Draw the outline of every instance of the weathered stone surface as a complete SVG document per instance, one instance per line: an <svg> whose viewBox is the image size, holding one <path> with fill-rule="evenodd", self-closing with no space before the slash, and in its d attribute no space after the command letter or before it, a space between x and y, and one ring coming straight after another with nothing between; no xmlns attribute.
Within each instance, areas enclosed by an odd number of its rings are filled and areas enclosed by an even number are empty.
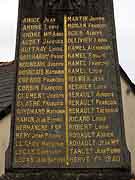
<svg viewBox="0 0 135 180"><path fill-rule="evenodd" d="M77 1L29 1L21 0L20 4L16 58L17 60L17 79L15 95L15 100L12 124L11 147L12 156L9 162L9 168L29 169L44 168L71 169L74 173L76 169L88 170L96 169L98 178L98 169L114 169L114 174L116 169L123 169L130 172L130 157L125 140L121 94L119 71L113 12L113 5L112 0L84 1L77 2ZM89 175L88 171L86 174L77 176L77 178L87 179ZM108 172L103 171L102 177Z"/></svg>

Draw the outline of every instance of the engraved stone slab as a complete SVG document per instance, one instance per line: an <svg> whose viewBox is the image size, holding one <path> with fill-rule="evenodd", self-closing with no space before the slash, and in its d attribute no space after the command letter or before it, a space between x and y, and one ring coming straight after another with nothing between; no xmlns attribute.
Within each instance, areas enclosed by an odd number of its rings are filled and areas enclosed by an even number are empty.
<svg viewBox="0 0 135 180"><path fill-rule="evenodd" d="M19 12L18 35L16 54L17 64L16 91L14 109L14 117L12 121L13 128L12 147L12 162L11 166L14 168L113 168L130 167L129 154L126 146L124 132L122 107L118 63L114 25L112 0L106 0L90 1L87 3L80 1L80 4L75 1L48 1L33 1L21 0Z"/></svg>

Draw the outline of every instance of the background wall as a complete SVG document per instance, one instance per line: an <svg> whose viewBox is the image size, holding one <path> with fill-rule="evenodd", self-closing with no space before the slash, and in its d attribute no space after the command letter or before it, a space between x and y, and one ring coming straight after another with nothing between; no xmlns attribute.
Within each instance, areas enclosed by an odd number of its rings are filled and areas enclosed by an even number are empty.
<svg viewBox="0 0 135 180"><path fill-rule="evenodd" d="M134 95L130 88L128 84L121 78L122 94L123 103L124 109L124 115L125 131L127 143L128 148L131 153L132 166L132 170L135 175L135 93Z"/></svg>
<svg viewBox="0 0 135 180"><path fill-rule="evenodd" d="M8 146L9 142L10 128L11 116L9 113L9 115L5 117L1 122L0 120L0 174L1 176L4 172L5 162L5 152Z"/></svg>

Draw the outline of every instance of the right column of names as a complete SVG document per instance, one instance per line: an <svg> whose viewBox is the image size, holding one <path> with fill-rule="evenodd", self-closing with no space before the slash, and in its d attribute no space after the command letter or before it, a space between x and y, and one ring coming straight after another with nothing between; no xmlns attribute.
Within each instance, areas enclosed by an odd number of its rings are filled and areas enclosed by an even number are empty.
<svg viewBox="0 0 135 180"><path fill-rule="evenodd" d="M107 162L105 163L116 162L121 162L121 151L119 139L117 135L117 130L115 131L114 127L116 122L120 119L119 115L118 92L117 94L116 77L115 68L116 66L113 55L112 39L112 35L110 29L109 30L104 17L91 17L79 16L77 17L67 17L67 34L68 56L67 54L68 62L68 107L69 122L68 126L69 136L69 158L70 164L75 167L85 167L90 167L91 160L94 163Z"/></svg>

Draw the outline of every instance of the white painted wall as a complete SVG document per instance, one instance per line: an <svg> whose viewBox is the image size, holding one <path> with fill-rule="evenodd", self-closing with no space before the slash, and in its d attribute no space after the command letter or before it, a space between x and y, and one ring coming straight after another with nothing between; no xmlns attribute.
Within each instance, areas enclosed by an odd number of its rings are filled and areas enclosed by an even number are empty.
<svg viewBox="0 0 135 180"><path fill-rule="evenodd" d="M135 175L135 96L132 91L128 94L127 95L127 90L130 88L126 82L122 79L121 80L122 91L122 95L124 110L124 115L125 131L127 144L128 148L131 153L132 169L132 171Z"/></svg>
<svg viewBox="0 0 135 180"><path fill-rule="evenodd" d="M9 143L10 129L11 116L9 113L9 115L5 117L1 122L0 120L0 176L4 173L5 161L5 152L7 148Z"/></svg>
<svg viewBox="0 0 135 180"><path fill-rule="evenodd" d="M126 83L123 79L121 79L122 89L122 93L124 109L124 114L125 130L127 143L130 153L131 151L132 167L132 171L135 175L135 96L132 92L128 94L127 93L128 86ZM5 150L7 149L9 141L10 127L10 123L11 115L9 115L6 117L1 121L0 122L0 174L1 176L4 172L5 160Z"/></svg>

